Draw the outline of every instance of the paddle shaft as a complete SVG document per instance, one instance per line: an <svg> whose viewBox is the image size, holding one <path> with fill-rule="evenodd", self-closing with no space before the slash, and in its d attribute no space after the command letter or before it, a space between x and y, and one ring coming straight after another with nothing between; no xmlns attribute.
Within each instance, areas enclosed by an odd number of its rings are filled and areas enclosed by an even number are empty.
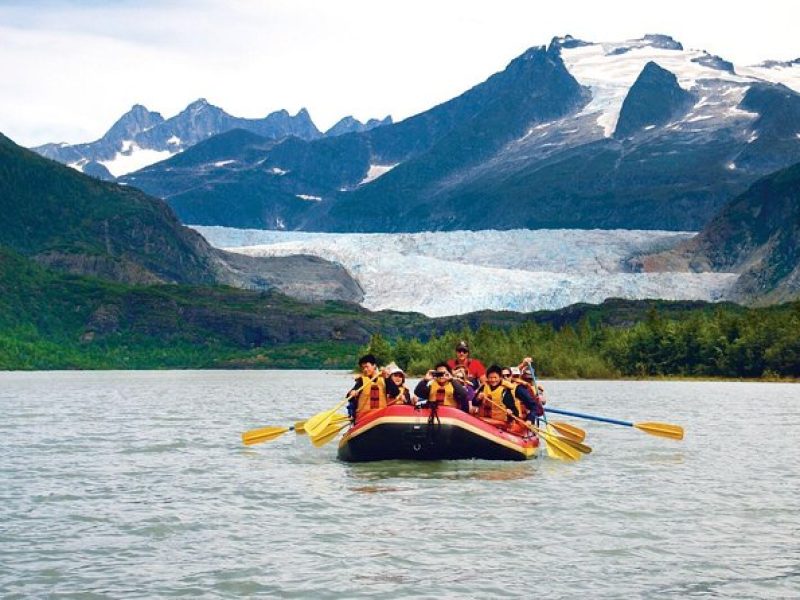
<svg viewBox="0 0 800 600"><path fill-rule="evenodd" d="M567 411L550 407L546 407L546 412L552 412L558 414L597 421L631 427L634 427L634 423L626 421L604 417L602 417L575 412Z"/></svg>

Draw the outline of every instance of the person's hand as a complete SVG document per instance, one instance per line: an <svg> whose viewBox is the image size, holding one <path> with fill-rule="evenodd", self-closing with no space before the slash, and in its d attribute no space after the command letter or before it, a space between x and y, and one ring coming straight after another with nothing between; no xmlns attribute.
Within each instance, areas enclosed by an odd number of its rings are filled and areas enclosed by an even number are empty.
<svg viewBox="0 0 800 600"><path fill-rule="evenodd" d="M522 362L529 364L529 365L532 364L533 359L531 358L533 357L525 357Z"/></svg>
<svg viewBox="0 0 800 600"><path fill-rule="evenodd" d="M434 371L432 370L428 370L425 375L424 379L428 381L431 381L434 377Z"/></svg>

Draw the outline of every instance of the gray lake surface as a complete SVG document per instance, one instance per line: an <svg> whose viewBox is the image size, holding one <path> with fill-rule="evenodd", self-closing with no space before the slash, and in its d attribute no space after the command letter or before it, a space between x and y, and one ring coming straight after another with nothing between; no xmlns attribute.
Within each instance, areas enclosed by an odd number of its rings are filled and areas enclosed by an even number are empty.
<svg viewBox="0 0 800 600"><path fill-rule="evenodd" d="M353 383L350 374L339 371L165 371L161 372L70 372L0 373L0 596L4 598L347 598L370 597L395 598L799 598L800 587L800 385L770 383L545 381L550 406L632 421L662 421L683 425L687 438L679 442L652 436L636 429L570 418L570 422L585 429L594 453L570 464L543 457L523 463L472 461L345 464L337 461L335 442L318 449L292 432L250 449L241 445L240 432L265 425L287 425L334 405Z"/></svg>

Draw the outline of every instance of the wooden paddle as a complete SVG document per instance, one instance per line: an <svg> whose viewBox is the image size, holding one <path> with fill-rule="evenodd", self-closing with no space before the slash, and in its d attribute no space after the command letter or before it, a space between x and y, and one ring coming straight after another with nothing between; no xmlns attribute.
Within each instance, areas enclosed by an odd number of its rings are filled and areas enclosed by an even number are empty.
<svg viewBox="0 0 800 600"><path fill-rule="evenodd" d="M548 408L547 411L568 416L626 426L635 428L655 436L678 440L682 440L684 436L684 431L682 427L674 424L655 422L642 422L636 423L620 420L574 412L551 408Z"/></svg>

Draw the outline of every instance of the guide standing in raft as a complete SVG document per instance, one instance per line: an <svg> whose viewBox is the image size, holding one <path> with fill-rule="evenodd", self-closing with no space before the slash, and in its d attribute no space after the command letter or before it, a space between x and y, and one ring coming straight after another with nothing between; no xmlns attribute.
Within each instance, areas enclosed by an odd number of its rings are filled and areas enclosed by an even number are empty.
<svg viewBox="0 0 800 600"><path fill-rule="evenodd" d="M469 379L478 379L481 383L485 383L486 367L477 359L471 358L469 347L466 341L462 340L455 346L456 358L447 361L447 365L452 373L458 368L461 367L465 369Z"/></svg>

